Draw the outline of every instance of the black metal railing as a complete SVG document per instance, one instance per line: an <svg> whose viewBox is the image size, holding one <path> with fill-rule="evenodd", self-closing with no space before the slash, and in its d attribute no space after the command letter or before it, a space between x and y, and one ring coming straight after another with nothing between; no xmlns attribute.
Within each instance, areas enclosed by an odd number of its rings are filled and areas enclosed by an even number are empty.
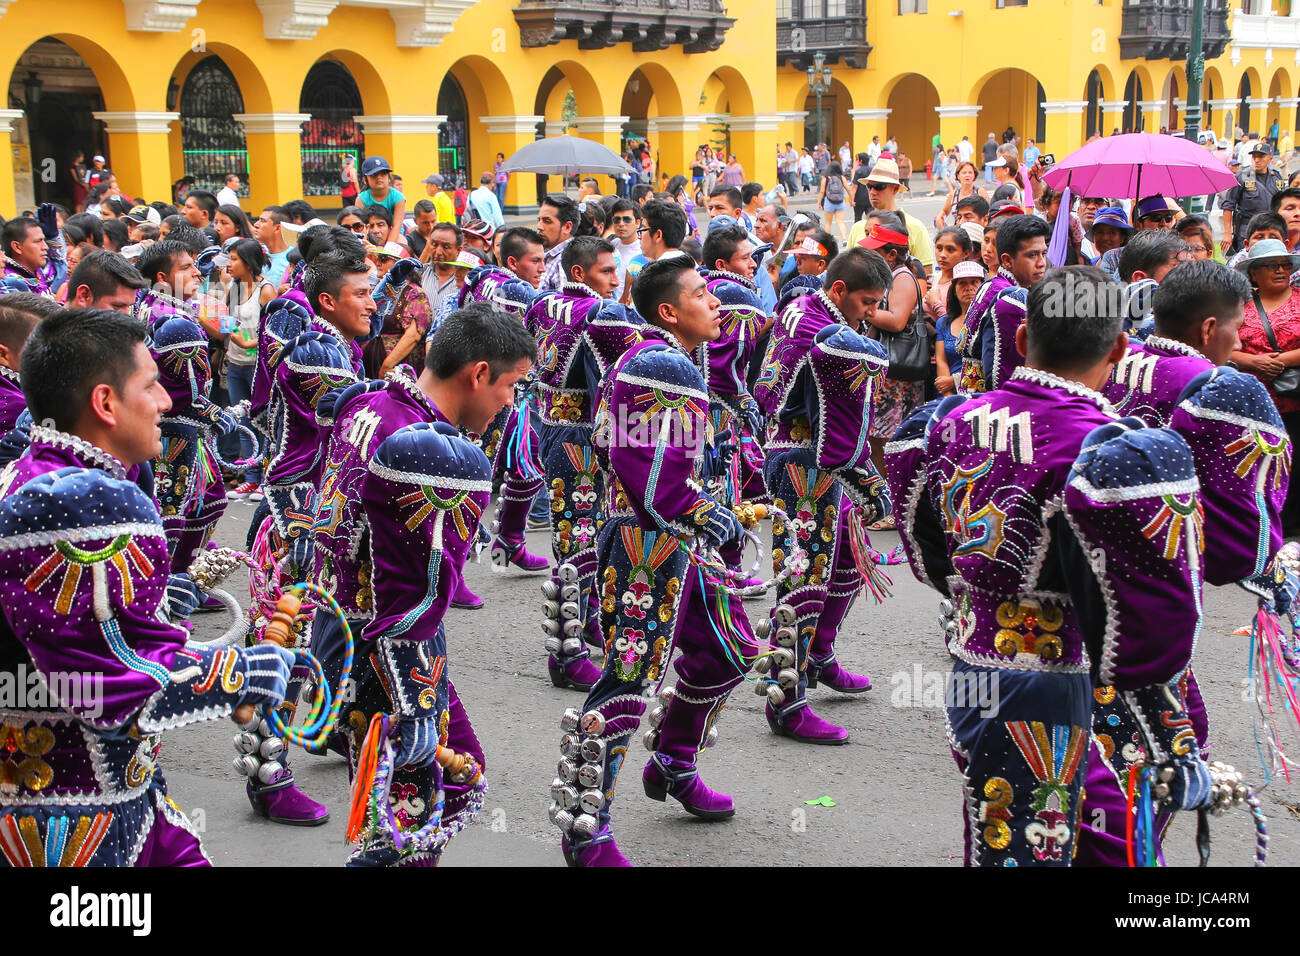
<svg viewBox="0 0 1300 956"><path fill-rule="evenodd" d="M1192 0L1141 0L1136 3L1128 3L1123 7L1120 46L1122 60L1140 58L1181 60L1187 57L1191 30ZM1222 55L1229 39L1226 0L1206 0L1203 49L1206 60Z"/></svg>
<svg viewBox="0 0 1300 956"><path fill-rule="evenodd" d="M525 47L544 47L568 39L576 39L580 49L598 49L628 42L637 53L664 50L680 44L686 52L706 52L718 49L735 20L727 15L721 0L523 0L513 11L520 31L521 45Z"/></svg>
<svg viewBox="0 0 1300 956"><path fill-rule="evenodd" d="M866 20L864 0L791 0L789 17L777 17L777 63L801 70L811 65L813 56L819 52L825 54L826 62L833 65L841 63L852 68L865 68L871 48L866 39Z"/></svg>

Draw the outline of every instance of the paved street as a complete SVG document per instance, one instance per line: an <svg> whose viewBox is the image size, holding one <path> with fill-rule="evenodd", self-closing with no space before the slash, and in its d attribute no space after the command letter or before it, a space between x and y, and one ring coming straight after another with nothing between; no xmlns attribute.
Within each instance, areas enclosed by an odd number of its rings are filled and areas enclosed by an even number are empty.
<svg viewBox="0 0 1300 956"><path fill-rule="evenodd" d="M652 802L641 793L639 734L615 804L616 835L629 859L646 865L791 864L960 865L961 856L960 780L944 740L942 711L934 706L899 706L917 668L931 682L949 670L936 624L936 597L901 567L891 569L896 592L882 607L860 600L850 613L838 647L846 666L870 673L877 686L867 695L849 698L819 688L810 694L816 710L850 729L849 746L811 747L776 738L766 728L760 701L746 686L739 687L720 724L721 742L700 759L707 782L735 797L738 814L730 821L704 824L675 805ZM556 829L547 821L548 790L559 755L559 715L583 696L551 687L541 646L539 577L512 571L495 575L485 557L468 568L469 584L489 602L478 612L452 610L447 621L451 674L486 751L490 786L480 824L454 840L444 859L447 865L562 865ZM292 763L304 790L329 804L333 817L323 828L304 830L275 825L252 815L231 765L233 724L221 721L170 732L164 745L163 762L174 799L204 827L207 849L218 865L339 865L348 854L343 839L348 787L344 762L336 756L313 757L295 749ZM1197 653L1197 672L1211 712L1216 756L1235 764L1257 787L1263 779L1252 740L1251 705L1241 698L1249 640L1229 635L1252 614L1252 600L1236 589L1217 589L1206 595L1207 617ZM1300 864L1300 822L1276 801L1296 801L1297 788L1282 781L1265 791L1273 864ZM1247 813L1235 810L1213 823L1213 865L1248 866L1253 850L1253 831ZM1195 865L1194 818L1179 815L1166 846L1175 864ZM241 546L253 505L232 502L218 534L219 543ZM223 630L223 615L198 617L200 637ZM531 534L530 548L545 554L544 535ZM893 535L879 535L876 545L888 550L897 541ZM836 805L805 805L826 796Z"/></svg>
<svg viewBox="0 0 1300 956"><path fill-rule="evenodd" d="M649 865L784 864L961 865L960 779L945 743L942 709L922 694L919 706L905 706L917 674L931 687L950 669L937 628L937 597L901 566L891 569L895 594L882 607L860 600L849 615L838 648L847 667L869 673L877 686L863 697L842 697L820 688L810 695L816 710L851 731L848 747L811 747L776 738L766 727L760 700L744 685L737 690L719 726L721 742L700 759L706 781L736 798L736 818L708 824L642 795L638 777L643 761L639 733L615 803L615 833L627 857ZM489 602L478 612L451 610L447 623L452 674L487 754L490 787L480 824L454 840L444 858L447 865L562 865L556 829L547 822L548 789L559 757L559 717L566 707L581 705L582 694L554 689L548 682L540 628L540 577L513 571L494 575L486 558L468 569L470 586ZM206 847L218 865L260 864L339 865L348 855L343 836L348 794L346 767L338 756L313 757L295 749L291 759L302 788L330 806L332 818L324 828L304 830L275 825L252 815L231 765L233 726L224 720L169 733L162 757L173 796L205 830ZM1206 623L1197 650L1197 673L1211 713L1215 757L1235 764L1257 788L1264 780L1252 738L1252 703L1242 699L1249 639L1230 635L1253 614L1253 602L1239 589L1214 589L1206 597ZM1264 792L1273 864L1300 864L1300 820L1278 801L1300 801L1300 788L1278 779ZM1213 866L1248 866L1253 850L1253 830L1246 812L1234 811L1213 823ZM1171 863L1195 865L1194 818L1180 814L1165 846ZM234 502L220 526L218 542L241 547L253 505ZM943 198L904 199L903 210L931 225ZM223 615L198 617L200 636L213 636L225 628ZM545 535L530 534L531 550L547 554ZM880 534L876 546L891 549L897 537ZM806 805L826 796L836 805Z"/></svg>

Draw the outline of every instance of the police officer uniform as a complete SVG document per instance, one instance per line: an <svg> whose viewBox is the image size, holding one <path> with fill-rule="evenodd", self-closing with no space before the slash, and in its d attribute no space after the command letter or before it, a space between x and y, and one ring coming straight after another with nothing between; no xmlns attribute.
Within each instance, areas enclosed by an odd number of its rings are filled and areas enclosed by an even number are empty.
<svg viewBox="0 0 1300 956"><path fill-rule="evenodd" d="M1255 173L1251 170L1238 173L1238 184L1227 192L1221 203L1221 208L1232 213L1233 251L1241 248L1244 243L1249 222L1257 213L1271 211L1272 197L1286 187L1285 177L1275 169L1271 168L1264 174ZM1259 142L1251 151L1252 156L1257 153L1273 156L1273 150L1267 142Z"/></svg>

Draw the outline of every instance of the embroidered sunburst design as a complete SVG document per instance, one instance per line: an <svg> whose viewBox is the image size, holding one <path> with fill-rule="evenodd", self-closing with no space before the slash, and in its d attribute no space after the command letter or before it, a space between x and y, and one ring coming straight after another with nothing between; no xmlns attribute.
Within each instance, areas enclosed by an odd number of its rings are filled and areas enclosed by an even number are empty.
<svg viewBox="0 0 1300 956"><path fill-rule="evenodd" d="M673 396L666 393L661 389L652 387L650 391L636 396L635 404L649 403L642 411L640 421L649 422L662 411L670 411L675 412L685 428L690 429L692 417L705 417L705 413L696 400L688 395Z"/></svg>
<svg viewBox="0 0 1300 956"><path fill-rule="evenodd" d="M87 569L91 570L94 587L95 606L107 608L106 582L101 568L106 562L116 568L121 585L124 605L134 601L135 586L132 576L133 571L146 579L154 572L154 565L129 535L119 535L107 546L97 551L85 551L66 541L56 541L54 552L24 580L27 591L35 593L60 570L64 569L55 603L56 613L69 615L83 572Z"/></svg>
<svg viewBox="0 0 1300 956"><path fill-rule="evenodd" d="M336 375L322 372L304 379L302 385L304 393L310 406L315 407L323 396L329 391L352 384L354 380L351 376L341 372Z"/></svg>
<svg viewBox="0 0 1300 956"><path fill-rule="evenodd" d="M405 522L407 529L413 531L425 521L431 512L449 513L455 523L457 531L462 540L468 540L470 535L470 525L466 523L465 512L469 511L475 524L478 520L482 510L478 503L464 491L455 492L450 498L442 498L432 485L422 485L416 490L405 495L398 499L398 504L405 508L415 508L414 512Z"/></svg>
<svg viewBox="0 0 1300 956"><path fill-rule="evenodd" d="M1201 533L1203 522L1203 505L1196 493L1190 493L1184 501L1174 494L1161 495L1162 506L1142 530L1146 538L1155 539L1162 529L1167 528L1163 557L1167 560L1174 559L1182 542L1184 525L1192 536L1192 543L1197 551L1204 551L1204 541Z"/></svg>
<svg viewBox="0 0 1300 956"><path fill-rule="evenodd" d="M1270 471L1272 475L1272 485L1274 489L1281 487L1282 478L1290 471L1290 444L1287 438L1280 439L1276 444L1269 441L1258 429L1249 428L1235 441L1228 444L1224 449L1227 455L1232 456L1242 453L1242 460L1236 465L1235 472L1238 477L1244 477L1262 456L1267 458L1261 469L1259 487L1266 486Z"/></svg>

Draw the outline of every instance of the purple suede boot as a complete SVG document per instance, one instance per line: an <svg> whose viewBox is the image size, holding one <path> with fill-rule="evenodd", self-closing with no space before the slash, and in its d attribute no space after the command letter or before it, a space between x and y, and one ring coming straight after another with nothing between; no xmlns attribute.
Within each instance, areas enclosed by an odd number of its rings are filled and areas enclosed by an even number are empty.
<svg viewBox="0 0 1300 956"><path fill-rule="evenodd" d="M769 726L775 734L801 742L823 745L842 745L848 742L848 731L821 718L814 713L804 697L801 696L778 707L774 707L770 700L766 706L766 714Z"/></svg>
<svg viewBox="0 0 1300 956"><path fill-rule="evenodd" d="M838 663L835 652L835 640L840 627L856 598L861 582L856 568L837 568L821 613L818 617L811 643L807 671L807 687L814 688L823 683L831 689L844 694L859 694L870 690L872 685L869 676L850 673Z"/></svg>
<svg viewBox="0 0 1300 956"><path fill-rule="evenodd" d="M611 830L607 825L590 841L575 845L566 837L562 837L562 851L569 866L584 868L607 867L631 867L632 863L624 857L614 840Z"/></svg>
<svg viewBox="0 0 1300 956"><path fill-rule="evenodd" d="M528 516L532 501L542 484L541 480L525 482L508 477L502 488L495 530L497 536L493 543L491 554L493 565L502 568L512 565L526 571L539 572L549 568L549 560L528 551L525 544L525 534Z"/></svg>
<svg viewBox="0 0 1300 956"><path fill-rule="evenodd" d="M265 786L254 784L251 779L246 785L246 791L251 805L256 812L274 822L295 826L317 826L325 824L329 818L329 812L327 808L304 794L295 786L292 770L284 768L272 777L271 783Z"/></svg>
<svg viewBox="0 0 1300 956"><path fill-rule="evenodd" d="M643 785L646 795L663 802L668 795L679 801L687 812L706 820L727 819L735 814L734 804L730 796L710 789L700 778L695 761L700 751L717 741L717 732L714 725L734 682L720 688L697 688L680 679L665 709L660 704L651 709L649 716L652 729L647 736L647 747L653 747L652 757L643 770Z"/></svg>
<svg viewBox="0 0 1300 956"><path fill-rule="evenodd" d="M465 609L478 609L483 607L484 603L481 597L472 592L463 577L459 582L451 602L454 607Z"/></svg>
<svg viewBox="0 0 1300 956"><path fill-rule="evenodd" d="M553 654L548 655L548 671L553 685L558 688L579 690L585 692L589 691L600 678L602 671L590 660L589 653L584 652L581 656L559 657Z"/></svg>

